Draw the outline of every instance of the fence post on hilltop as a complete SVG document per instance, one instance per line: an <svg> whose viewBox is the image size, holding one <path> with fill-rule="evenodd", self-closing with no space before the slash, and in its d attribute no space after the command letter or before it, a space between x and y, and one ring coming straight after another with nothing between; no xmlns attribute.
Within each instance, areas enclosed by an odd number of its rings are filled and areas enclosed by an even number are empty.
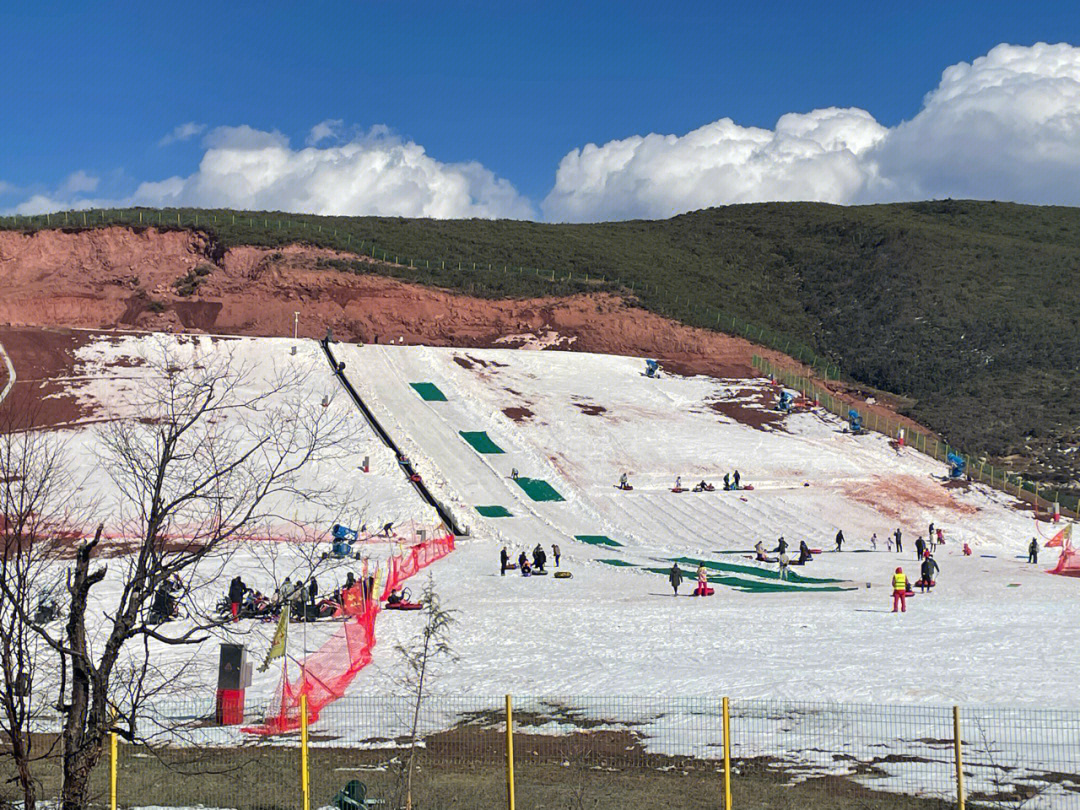
<svg viewBox="0 0 1080 810"><path fill-rule="evenodd" d="M731 763L730 752L731 742L729 697L722 697L722 732L724 763L724 810L732 810L731 777Z"/></svg>
<svg viewBox="0 0 1080 810"><path fill-rule="evenodd" d="M302 810L310 810L310 800L309 757L308 716L308 700L306 694L301 694L300 701L301 760Z"/></svg>
<svg viewBox="0 0 1080 810"><path fill-rule="evenodd" d="M508 693L505 698L506 732L506 770L507 792L507 810L515 810L514 761L512 696Z"/></svg>
<svg viewBox="0 0 1080 810"><path fill-rule="evenodd" d="M960 722L959 707L954 705L953 708L953 727L957 797L957 810L965 810L964 784L963 777L961 743Z"/></svg>

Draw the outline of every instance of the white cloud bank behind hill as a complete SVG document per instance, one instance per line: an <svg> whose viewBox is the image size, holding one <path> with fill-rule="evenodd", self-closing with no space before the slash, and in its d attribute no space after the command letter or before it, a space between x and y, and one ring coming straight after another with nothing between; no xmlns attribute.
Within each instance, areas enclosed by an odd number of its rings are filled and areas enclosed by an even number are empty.
<svg viewBox="0 0 1080 810"><path fill-rule="evenodd" d="M1001 44L976 61L949 66L914 118L888 129L862 108L829 108L783 115L773 129L744 127L725 117L683 135L636 135L601 145L588 144L565 155L557 167L554 186L540 206L544 218L555 222L664 217L712 205L773 200L813 200L845 204L947 197L1080 205L1080 47L1039 43L1030 47ZM536 218L537 210L514 186L479 163L444 163L427 154L421 145L392 136L386 128L349 132L341 121L324 121L312 128L304 148L294 149L284 135L243 126L212 129L203 137L204 152L195 173L142 184L124 200L88 199L94 179L79 171L52 193L37 193L14 208L19 214L104 204L227 207L312 213L449 218L476 217ZM162 141L163 145L202 133L202 125L192 122L179 127Z"/></svg>

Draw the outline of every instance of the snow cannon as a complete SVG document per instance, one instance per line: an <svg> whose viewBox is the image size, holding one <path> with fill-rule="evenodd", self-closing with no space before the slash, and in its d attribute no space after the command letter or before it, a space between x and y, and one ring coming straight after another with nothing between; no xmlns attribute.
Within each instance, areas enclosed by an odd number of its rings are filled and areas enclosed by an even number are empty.
<svg viewBox="0 0 1080 810"><path fill-rule="evenodd" d="M854 409L850 409L848 413L849 428L851 433L861 433L863 429L863 420L858 411Z"/></svg>
<svg viewBox="0 0 1080 810"><path fill-rule="evenodd" d="M966 462L964 458L954 453L948 453L947 460L951 467L949 477L953 479L958 479L963 477L966 466Z"/></svg>
<svg viewBox="0 0 1080 810"><path fill-rule="evenodd" d="M350 543L356 541L358 537L357 531L349 528L340 524L334 524L331 529L332 537L336 540L342 540Z"/></svg>
<svg viewBox="0 0 1080 810"><path fill-rule="evenodd" d="M652 378L659 378L661 370L661 367L658 361L654 359L646 359L646 365L645 376Z"/></svg>
<svg viewBox="0 0 1080 810"><path fill-rule="evenodd" d="M778 403L777 402L776 410L783 413L787 413L791 411L793 404L793 396L787 391L781 391Z"/></svg>

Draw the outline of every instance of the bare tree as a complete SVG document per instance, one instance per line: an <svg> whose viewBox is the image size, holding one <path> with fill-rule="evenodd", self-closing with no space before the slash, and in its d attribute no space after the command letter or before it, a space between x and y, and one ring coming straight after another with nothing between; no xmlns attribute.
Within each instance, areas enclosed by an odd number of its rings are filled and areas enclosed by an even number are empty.
<svg viewBox="0 0 1080 810"><path fill-rule="evenodd" d="M40 686L55 674L48 671L51 661L25 617L29 617L44 625L58 618L58 577L50 562L70 549L69 535L65 530L75 517L70 513L69 496L72 487L64 442L55 434L24 430L23 425L34 422L33 405L26 397L9 398L0 410L0 579L5 584L0 601L0 728L7 739L25 809L33 810L38 798L39 766L55 765L57 738L31 734L33 723L51 710Z"/></svg>
<svg viewBox="0 0 1080 810"><path fill-rule="evenodd" d="M410 748L404 771L405 810L412 810L412 789L417 750L420 715L434 667L439 659L455 657L447 638L450 628L454 621L453 612L442 607L434 585L433 577L430 572L421 597L423 605L424 624L417 636L407 644L397 644L396 649L407 667L403 683L407 687L412 717L410 725Z"/></svg>
<svg viewBox="0 0 1080 810"><path fill-rule="evenodd" d="M62 632L35 620L26 607L15 606L20 620L42 640L70 676L62 697L62 808L72 810L88 805L90 777L111 730L132 742L138 740L137 720L141 707L172 684L177 673L154 664L166 648L202 643L221 621L203 593L218 591L224 567L240 542L264 535L281 520L281 513L304 501L318 507L327 502L334 487L314 488L301 473L311 462L340 460L348 455L351 430L347 409L323 408L313 386L312 371L287 363L271 372L239 362L229 342L217 344L214 352L191 355L190 346L160 340L145 357L145 382L127 404L131 415L105 425L100 432L102 468L114 497L109 512L127 545L110 570L96 561L102 552L101 527L93 539L80 545L66 583L70 613ZM150 604L160 589L182 582L186 619L172 628L151 618ZM92 598L96 588L109 577L112 593ZM15 596L6 582L0 586L6 599Z"/></svg>

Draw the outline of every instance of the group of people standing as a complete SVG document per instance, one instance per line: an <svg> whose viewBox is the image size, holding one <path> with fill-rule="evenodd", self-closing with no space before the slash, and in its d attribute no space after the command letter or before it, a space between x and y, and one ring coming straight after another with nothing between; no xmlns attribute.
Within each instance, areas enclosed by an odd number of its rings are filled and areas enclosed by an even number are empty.
<svg viewBox="0 0 1080 810"><path fill-rule="evenodd" d="M532 551L532 558L522 549L517 560L517 568L524 577L535 573L546 573L545 568L547 561L547 552L539 542ZM500 553L501 576L505 576L506 570L513 570L507 548L503 546ZM559 567L561 552L559 544L552 544L552 556L555 568Z"/></svg>

